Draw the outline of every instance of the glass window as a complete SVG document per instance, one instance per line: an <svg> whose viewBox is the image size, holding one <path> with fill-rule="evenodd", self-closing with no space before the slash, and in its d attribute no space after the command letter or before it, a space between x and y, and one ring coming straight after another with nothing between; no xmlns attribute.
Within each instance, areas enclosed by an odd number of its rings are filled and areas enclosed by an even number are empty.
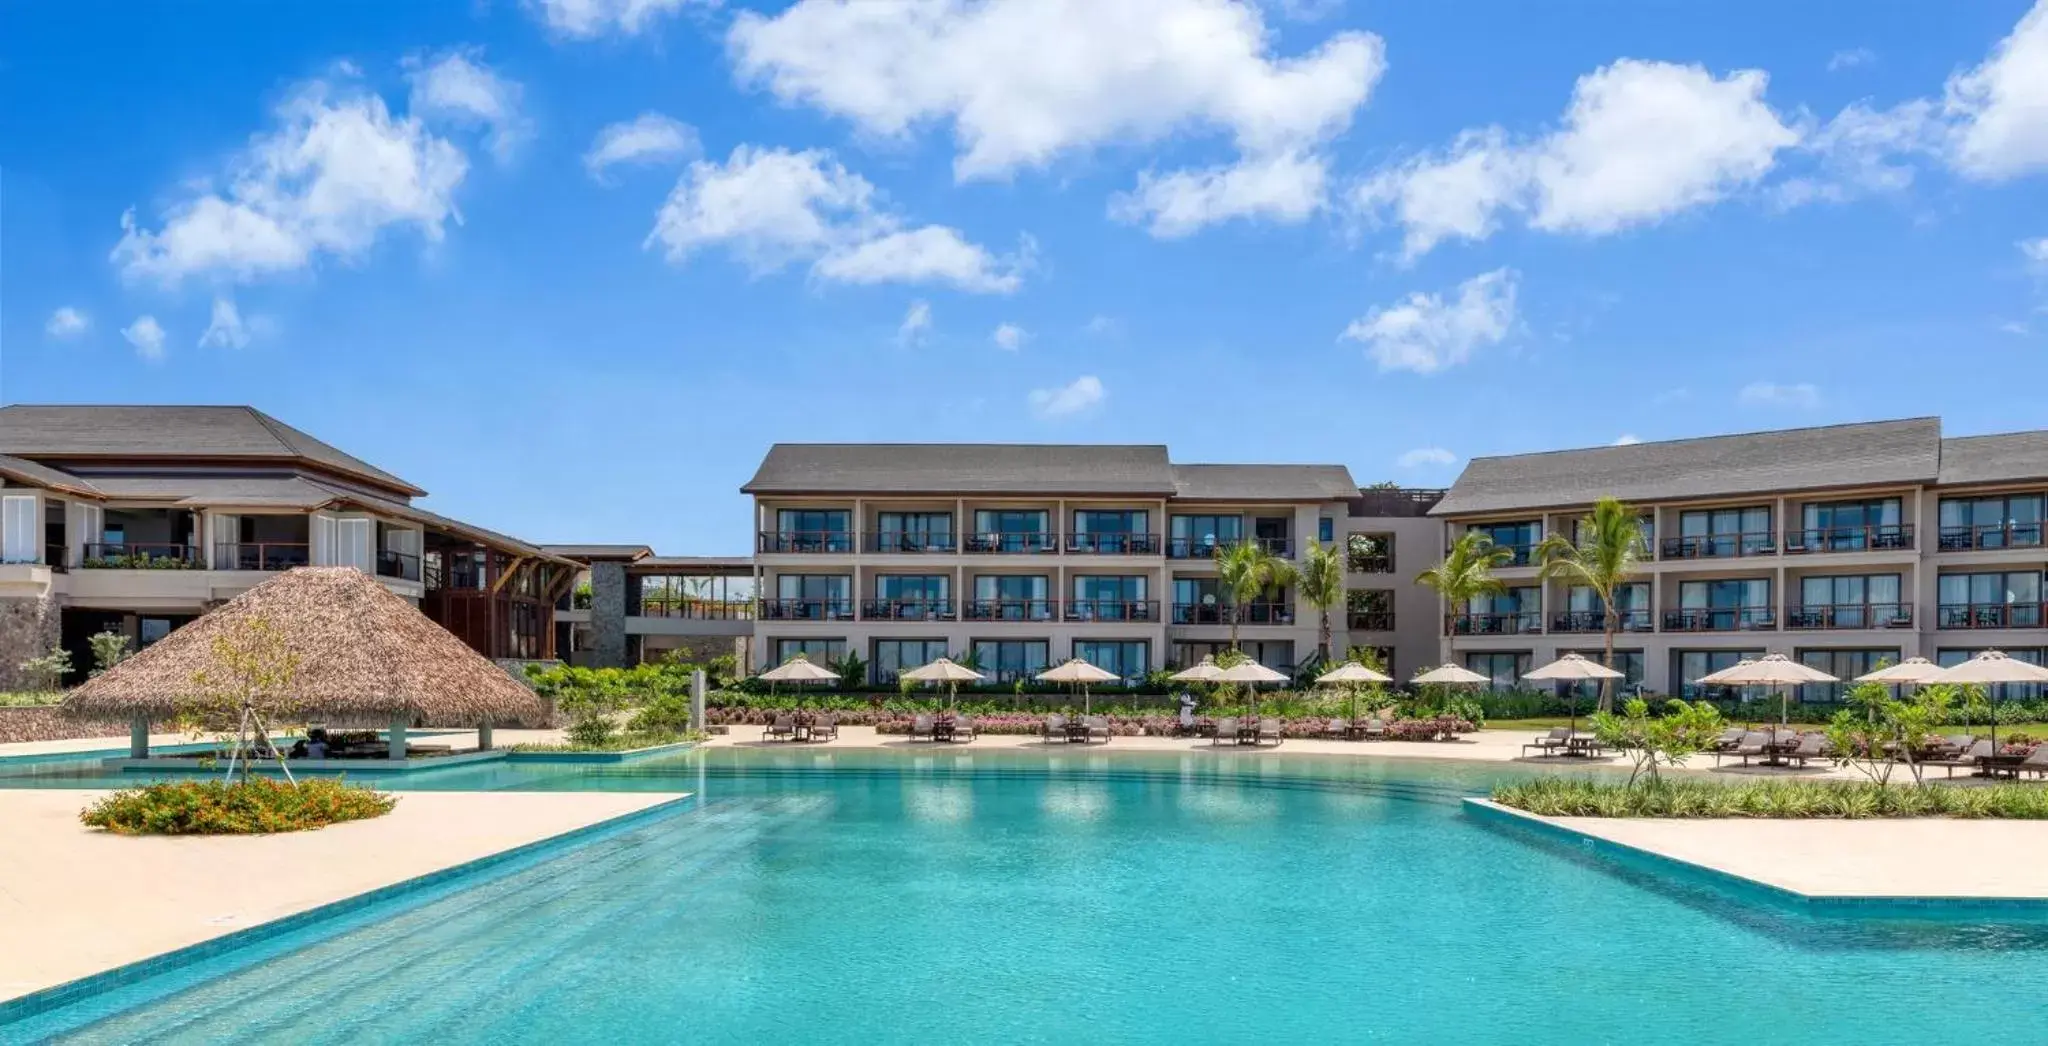
<svg viewBox="0 0 2048 1046"><path fill-rule="evenodd" d="M1050 600L1049 579L1043 575L977 575L974 580L974 603L967 609L970 619L989 620L1044 620L1052 618L1054 608Z"/></svg>
<svg viewBox="0 0 2048 1046"><path fill-rule="evenodd" d="M782 574L777 577L778 598L786 600L827 600L841 603L847 599L851 581L850 577L845 575Z"/></svg>
<svg viewBox="0 0 2048 1046"><path fill-rule="evenodd" d="M1940 547L1944 549L2034 547L2042 545L2043 496L2037 494L1967 499L1944 499L1939 504Z"/></svg>
<svg viewBox="0 0 2048 1046"><path fill-rule="evenodd" d="M877 528L876 551L946 551L954 548L953 517L947 513L922 513L882 512L877 515Z"/></svg>
<svg viewBox="0 0 2048 1046"><path fill-rule="evenodd" d="M1174 578L1173 583L1173 622L1177 624L1227 624L1229 619L1227 604L1219 580L1212 577L1198 578Z"/></svg>
<svg viewBox="0 0 2048 1046"><path fill-rule="evenodd" d="M1125 511L1077 510L1073 513L1075 534L1142 534L1147 532L1148 522L1148 512L1140 510Z"/></svg>
<svg viewBox="0 0 2048 1046"><path fill-rule="evenodd" d="M1041 510L977 510L976 515L976 531L983 534L1043 534L1049 529L1049 514Z"/></svg>
<svg viewBox="0 0 2048 1046"><path fill-rule="evenodd" d="M1884 649L1827 649L1801 650L1797 652L1798 661L1807 666L1832 675L1844 682L1829 684L1803 684L1796 688L1796 700L1808 703L1838 703L1849 681L1878 668L1881 663L1898 663L1902 652L1897 648Z"/></svg>
<svg viewBox="0 0 2048 1046"><path fill-rule="evenodd" d="M1334 543L1334 520L1330 517L1320 517L1318 521L1318 541L1326 546Z"/></svg>
<svg viewBox="0 0 2048 1046"><path fill-rule="evenodd" d="M1630 611L1647 609L1650 605L1650 585L1646 582L1618 585L1614 594L1616 612L1625 614ZM1604 612L1605 608L1596 591L1589 586L1572 586L1568 594L1568 609L1573 612Z"/></svg>
<svg viewBox="0 0 2048 1046"><path fill-rule="evenodd" d="M172 631L173 623L169 618L149 617L138 618L138 647L146 647L166 637Z"/></svg>
<svg viewBox="0 0 2048 1046"><path fill-rule="evenodd" d="M1611 667L1624 674L1624 679L1616 681L1616 696L1627 692L1638 692L1642 686L1645 675L1645 656L1642 650L1626 650L1616 649ZM1593 680L1582 680L1567 685L1568 692L1575 692L1582 700L1597 699L1600 689L1600 682ZM1576 653L1596 663L1607 664L1605 650L1596 648L1560 652L1565 653Z"/></svg>
<svg viewBox="0 0 2048 1046"><path fill-rule="evenodd" d="M1802 510L1802 533L1789 543L1814 551L1824 550L1833 551L1895 546L1902 533L1901 501L1897 498L1805 504Z"/></svg>
<svg viewBox="0 0 2048 1046"><path fill-rule="evenodd" d="M1496 545L1515 552L1514 563L1520 564L1528 562L1534 546L1541 541L1541 521L1526 521L1524 522L1480 524L1467 529L1486 535Z"/></svg>
<svg viewBox="0 0 2048 1046"><path fill-rule="evenodd" d="M871 668L873 681L879 684L894 684L900 672L922 666L947 655L947 647L942 639L877 639L872 642Z"/></svg>
<svg viewBox="0 0 2048 1046"><path fill-rule="evenodd" d="M1241 516L1203 515L1173 515L1169 522L1169 554L1182 558L1204 558L1212 555L1216 549L1238 543L1243 537L1243 521Z"/></svg>
<svg viewBox="0 0 2048 1046"><path fill-rule="evenodd" d="M976 598L982 600L1043 600L1048 598L1048 577L1041 575L980 575L975 578Z"/></svg>
<svg viewBox="0 0 2048 1046"><path fill-rule="evenodd" d="M1738 689L1729 687L1701 686L1696 681L1703 676L1731 667L1743 658L1756 659L1765 656L1762 650L1743 651L1680 651L1673 654L1676 665L1675 672L1679 685L1679 696L1688 699L1710 697L1719 700L1732 700L1739 696Z"/></svg>
<svg viewBox="0 0 2048 1046"><path fill-rule="evenodd" d="M1074 551L1118 554L1157 552L1157 547L1149 531L1149 514L1141 510L1075 510L1073 514L1073 532L1070 536L1069 547Z"/></svg>
<svg viewBox="0 0 2048 1046"><path fill-rule="evenodd" d="M845 510L818 510L784 509L778 511L778 528L786 535L809 535L816 536L845 534L850 528L850 513Z"/></svg>
<svg viewBox="0 0 2048 1046"><path fill-rule="evenodd" d="M843 660L845 653L845 640L841 638L804 638L800 639L777 639L776 644L776 665L784 663L801 653L813 663L829 666Z"/></svg>
<svg viewBox="0 0 2048 1046"><path fill-rule="evenodd" d="M1465 668L1489 677L1488 689L1507 690L1517 687L1522 674L1529 666L1530 653L1526 652L1467 652Z"/></svg>
<svg viewBox="0 0 2048 1046"><path fill-rule="evenodd" d="M948 598L951 578L946 575L878 575L876 579L877 595L880 600L895 601L945 602Z"/></svg>
<svg viewBox="0 0 2048 1046"><path fill-rule="evenodd" d="M1120 576L1082 575L1073 577L1073 617L1101 620L1148 620L1146 601L1146 579L1143 575Z"/></svg>
<svg viewBox="0 0 2048 1046"><path fill-rule="evenodd" d="M1537 586L1518 586L1499 592L1472 597L1468 604L1466 621L1460 623L1474 633L1532 631L1541 625L1541 589Z"/></svg>
<svg viewBox="0 0 2048 1046"><path fill-rule="evenodd" d="M990 681L1006 683L1031 679L1049 668L1049 646L1046 640L974 640L972 647L978 668Z"/></svg>
<svg viewBox="0 0 2048 1046"><path fill-rule="evenodd" d="M1115 673L1126 683L1141 681L1149 669L1149 642L1141 640L1133 641L1110 641L1076 640L1074 644L1074 655L1100 668Z"/></svg>

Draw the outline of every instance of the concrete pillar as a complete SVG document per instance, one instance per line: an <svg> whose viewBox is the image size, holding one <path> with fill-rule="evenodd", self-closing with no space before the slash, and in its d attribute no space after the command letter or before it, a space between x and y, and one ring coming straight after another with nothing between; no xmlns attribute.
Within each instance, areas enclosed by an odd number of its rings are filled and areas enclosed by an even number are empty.
<svg viewBox="0 0 2048 1046"><path fill-rule="evenodd" d="M149 735L150 721L147 715L137 714L131 718L130 759L145 759L149 757Z"/></svg>
<svg viewBox="0 0 2048 1046"><path fill-rule="evenodd" d="M703 725L706 721L706 705L707 683L706 673L701 669L692 672L691 683L690 729L703 729Z"/></svg>
<svg viewBox="0 0 2048 1046"><path fill-rule="evenodd" d="M388 758L395 761L403 761L406 757L407 742L406 738L410 723L410 713L402 711L394 714L390 722L388 744Z"/></svg>
<svg viewBox="0 0 2048 1046"><path fill-rule="evenodd" d="M478 729L478 749L489 752L493 747L493 723L487 718L480 725Z"/></svg>
<svg viewBox="0 0 2048 1046"><path fill-rule="evenodd" d="M625 668L627 658L627 639L625 629L627 609L625 564L614 562L596 562L590 567L592 592L590 616L592 639L593 667Z"/></svg>

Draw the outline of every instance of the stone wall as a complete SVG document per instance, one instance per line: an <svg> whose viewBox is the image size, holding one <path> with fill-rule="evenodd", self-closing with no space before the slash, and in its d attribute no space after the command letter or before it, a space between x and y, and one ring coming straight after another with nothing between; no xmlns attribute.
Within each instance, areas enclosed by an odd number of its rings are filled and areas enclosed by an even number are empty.
<svg viewBox="0 0 2048 1046"><path fill-rule="evenodd" d="M45 655L61 641L61 616L57 603L46 597L0 599L0 690L15 691L34 689L45 682L34 678L20 667L23 662Z"/></svg>
<svg viewBox="0 0 2048 1046"><path fill-rule="evenodd" d="M130 726L124 722L85 721L66 718L53 706L15 706L0 708L0 743L63 740L86 737L119 737L126 743Z"/></svg>
<svg viewBox="0 0 2048 1046"><path fill-rule="evenodd" d="M623 564L612 562L592 563L590 570L592 591L590 617L592 641L593 667L626 667L627 651L625 620L627 613L627 579Z"/></svg>

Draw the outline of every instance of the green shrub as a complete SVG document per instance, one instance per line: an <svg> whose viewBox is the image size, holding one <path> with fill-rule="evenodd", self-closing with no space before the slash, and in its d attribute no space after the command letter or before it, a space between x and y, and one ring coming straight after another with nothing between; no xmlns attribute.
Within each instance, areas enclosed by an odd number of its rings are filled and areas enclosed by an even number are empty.
<svg viewBox="0 0 2048 1046"><path fill-rule="evenodd" d="M651 700L637 711L628 722L627 728L630 732L648 734L680 734L691 728L690 716L691 704L687 694L664 694Z"/></svg>
<svg viewBox="0 0 2048 1046"><path fill-rule="evenodd" d="M587 716L577 719L565 732L569 740L578 746L600 748L609 745L617 732L617 726L606 716L600 714Z"/></svg>
<svg viewBox="0 0 2048 1046"><path fill-rule="evenodd" d="M314 829L333 823L378 817L392 810L397 799L366 787L348 785L338 780L306 779L293 784L256 776L228 784L215 780L170 782L119 791L102 798L81 812L81 821L88 826L128 835L263 834Z"/></svg>
<svg viewBox="0 0 2048 1046"><path fill-rule="evenodd" d="M1495 788L1492 797L1498 803L1542 816L1591 817L1838 819L1938 817L2048 820L2048 789L2022 785L1889 787L1863 782L1788 781L1723 782L1668 779L1631 787L1620 782L1578 778L1543 778Z"/></svg>

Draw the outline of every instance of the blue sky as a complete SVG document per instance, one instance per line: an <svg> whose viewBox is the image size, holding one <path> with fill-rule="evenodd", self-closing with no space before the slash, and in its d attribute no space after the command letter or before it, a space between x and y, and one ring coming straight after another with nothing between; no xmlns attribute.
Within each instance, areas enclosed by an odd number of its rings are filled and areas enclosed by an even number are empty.
<svg viewBox="0 0 2048 1046"><path fill-rule="evenodd" d="M11 4L0 20L0 397L11 402L249 402L422 485L436 509L537 540L645 541L670 554L743 552L751 541L741 485L773 440L1166 442L1180 461L1342 461L1363 481L1446 484L1471 455L1934 413L1956 434L2038 427L2048 318L2048 3L1666 5L1177 0L852 1L558 0L363 3Z"/></svg>

